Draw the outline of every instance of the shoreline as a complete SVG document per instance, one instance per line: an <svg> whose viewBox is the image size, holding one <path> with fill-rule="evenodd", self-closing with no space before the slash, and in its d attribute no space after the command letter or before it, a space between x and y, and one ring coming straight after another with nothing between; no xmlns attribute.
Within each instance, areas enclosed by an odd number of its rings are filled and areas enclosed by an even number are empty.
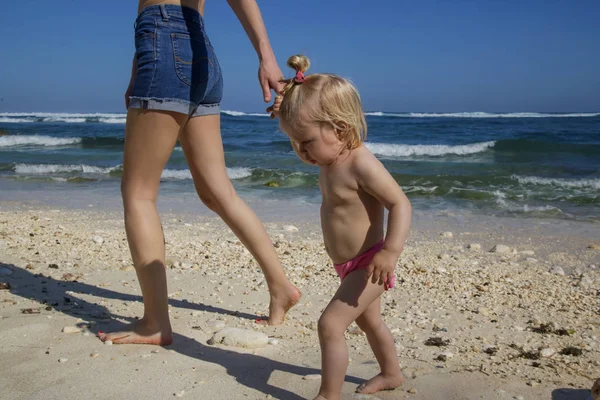
<svg viewBox="0 0 600 400"><path fill-rule="evenodd" d="M324 251L317 219L265 219L265 224L290 279L304 292L303 300L292 310L284 327L261 327L253 321L267 310L268 292L257 264L220 219L207 215L161 211L167 247L170 308L176 343L163 349L140 345L105 346L93 335L99 330L107 330L141 315L140 291L131 262L120 211L58 209L45 206L0 202L0 281L10 283L10 289L0 291L0 356L4 361L0 367L0 383L7 399L78 398L82 397L170 398L179 394L189 398L280 399L313 398L319 383L303 377L319 373L320 358L315 328L318 317L337 287L337 277ZM395 391L375 394L371 399L524 399L585 400L593 381L600 375L600 301L596 291L600 289L600 245L595 224L583 225L566 221L521 221L448 212L432 214L419 211L396 273L403 283L382 298L384 317L394 336L407 383ZM351 360L343 393L348 398L361 379L368 379L378 370L365 338L351 325L347 337ZM215 327L223 325L263 332L279 343L251 350L221 345L206 345ZM424 343L433 336L450 343L439 348ZM66 326L79 326L84 329L72 334L60 332ZM580 356L559 354L569 347L581 350Z"/></svg>

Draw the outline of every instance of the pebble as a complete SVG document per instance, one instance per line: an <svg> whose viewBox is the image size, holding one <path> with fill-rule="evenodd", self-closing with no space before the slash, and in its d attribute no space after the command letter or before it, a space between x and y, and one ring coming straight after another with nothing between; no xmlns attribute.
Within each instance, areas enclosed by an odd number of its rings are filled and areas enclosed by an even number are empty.
<svg viewBox="0 0 600 400"><path fill-rule="evenodd" d="M276 345L280 342L277 339L273 338L269 338L268 340L268 344L271 345Z"/></svg>
<svg viewBox="0 0 600 400"><path fill-rule="evenodd" d="M290 225L285 225L283 228L284 231L289 232L298 232L299 230L296 226Z"/></svg>
<svg viewBox="0 0 600 400"><path fill-rule="evenodd" d="M265 347L268 343L269 339L267 335L261 332L237 328L233 328L225 328L215 333L213 337L207 342L212 345L217 344L223 344L227 346L250 348L258 348Z"/></svg>
<svg viewBox="0 0 600 400"><path fill-rule="evenodd" d="M65 333L69 334L74 333L79 333L83 330L82 329L76 326L66 326L62 328L62 332Z"/></svg>
<svg viewBox="0 0 600 400"><path fill-rule="evenodd" d="M581 287L586 288L590 288L594 283L595 282L594 279L593 279L588 276L584 274L585 275L582 275L579 282L578 281L578 286Z"/></svg>
<svg viewBox="0 0 600 400"><path fill-rule="evenodd" d="M484 307L479 307L477 310L478 313L484 316L489 316L491 312L490 310Z"/></svg>
<svg viewBox="0 0 600 400"><path fill-rule="evenodd" d="M549 358L553 356L556 352L556 350L552 348L544 348L540 350L540 356L545 358Z"/></svg>
<svg viewBox="0 0 600 400"><path fill-rule="evenodd" d="M416 388L412 388L406 391L411 394L415 394L417 393L417 389Z"/></svg>
<svg viewBox="0 0 600 400"><path fill-rule="evenodd" d="M179 391L175 393L174 394L175 397L183 397L185 394L185 390L180 390L182 391Z"/></svg>
<svg viewBox="0 0 600 400"><path fill-rule="evenodd" d="M508 246L499 244L499 245L494 246L491 250L491 252L496 253L500 253L500 254L504 253L508 253L510 250L510 248Z"/></svg>
<svg viewBox="0 0 600 400"><path fill-rule="evenodd" d="M95 351L91 353L90 356L92 358L96 358L100 356L100 353L97 351Z"/></svg>
<svg viewBox="0 0 600 400"><path fill-rule="evenodd" d="M476 243L472 243L467 246L469 250L477 251L481 249L481 245Z"/></svg>
<svg viewBox="0 0 600 400"><path fill-rule="evenodd" d="M60 363L64 363L68 361L68 359L66 358L59 358L58 361Z"/></svg>
<svg viewBox="0 0 600 400"><path fill-rule="evenodd" d="M103 244L104 240L101 236L96 235L92 237L92 241L96 242L95 243L100 245Z"/></svg>
<svg viewBox="0 0 600 400"><path fill-rule="evenodd" d="M213 321L208 321L206 324L206 328L211 331L214 332L216 332L226 327L226 325L224 321L218 320L211 320Z"/></svg>
<svg viewBox="0 0 600 400"><path fill-rule="evenodd" d="M319 380L321 379L321 375L319 374L310 374L303 376L302 380Z"/></svg>
<svg viewBox="0 0 600 400"><path fill-rule="evenodd" d="M556 266L551 268L550 267L549 273L558 275L563 276L565 276L565 273L562 267Z"/></svg>
<svg viewBox="0 0 600 400"><path fill-rule="evenodd" d="M113 342L111 340L107 340L103 342L105 343L104 344L109 346L113 345Z"/></svg>
<svg viewBox="0 0 600 400"><path fill-rule="evenodd" d="M443 237L447 238L451 238L453 237L453 233L448 231L446 232L444 232L440 235Z"/></svg>

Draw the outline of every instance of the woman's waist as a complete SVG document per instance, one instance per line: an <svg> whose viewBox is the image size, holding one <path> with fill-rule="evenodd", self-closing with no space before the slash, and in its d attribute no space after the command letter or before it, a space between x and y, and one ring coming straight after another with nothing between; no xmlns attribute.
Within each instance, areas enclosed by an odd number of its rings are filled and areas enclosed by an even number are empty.
<svg viewBox="0 0 600 400"><path fill-rule="evenodd" d="M137 23L146 18L159 18L165 21L176 21L195 22L203 25L204 1L191 1L193 2L175 1L141 1L139 5L139 12L135 23Z"/></svg>

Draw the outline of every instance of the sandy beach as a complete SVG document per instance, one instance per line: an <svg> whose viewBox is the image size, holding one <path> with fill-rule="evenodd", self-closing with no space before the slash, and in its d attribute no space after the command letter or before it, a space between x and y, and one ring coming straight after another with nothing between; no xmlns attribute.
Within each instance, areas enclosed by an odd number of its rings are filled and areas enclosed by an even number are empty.
<svg viewBox="0 0 600 400"><path fill-rule="evenodd" d="M131 261L120 212L110 210L52 209L39 205L4 202L0 210L0 385L3 399L65 399L92 398L163 399L176 397L200 399L310 399L318 392L320 359L316 325L320 313L336 289L339 281L324 250L317 220L266 222L267 228L289 276L304 294L282 327L262 327L254 321L267 311L268 291L256 262L221 221L209 215L162 213L167 249L170 309L175 335L173 346L105 345L96 338L96 332L110 330L142 314L140 292ZM579 228L569 231L570 222L548 220L517 225L515 220L498 218L465 220L458 214L418 215L397 270L399 286L383 296L384 318L392 330L407 381L400 389L368 396L353 395L356 385L379 371L365 338L356 325L349 328L347 336L351 359L343 392L346 399L517 399L588 400L593 381L600 376L600 245L597 224L573 224ZM250 349L211 341L214 333L225 328L239 328L267 335L269 340Z"/></svg>

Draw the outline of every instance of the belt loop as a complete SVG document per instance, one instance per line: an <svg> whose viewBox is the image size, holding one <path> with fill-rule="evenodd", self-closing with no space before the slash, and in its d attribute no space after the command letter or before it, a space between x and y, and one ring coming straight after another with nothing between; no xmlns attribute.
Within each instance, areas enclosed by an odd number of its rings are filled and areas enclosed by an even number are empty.
<svg viewBox="0 0 600 400"><path fill-rule="evenodd" d="M164 4L160 4L162 5L159 5L161 15L164 21L167 21L169 18L169 16L167 12L166 6Z"/></svg>

